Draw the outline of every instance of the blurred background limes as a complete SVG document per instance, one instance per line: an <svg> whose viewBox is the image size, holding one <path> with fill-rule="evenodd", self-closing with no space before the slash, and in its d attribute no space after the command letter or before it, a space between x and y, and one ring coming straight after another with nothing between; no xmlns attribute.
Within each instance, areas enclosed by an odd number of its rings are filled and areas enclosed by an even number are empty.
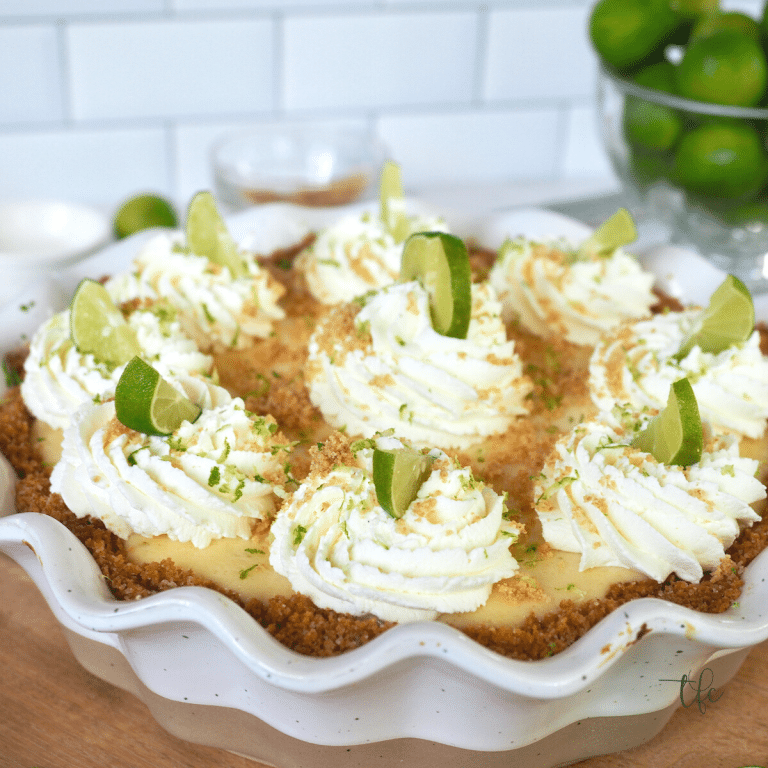
<svg viewBox="0 0 768 768"><path fill-rule="evenodd" d="M178 223L178 216L172 203L160 195L148 193L144 193L135 196L122 203L115 214L113 222L113 230L116 238L121 239L142 230L154 227L168 227L175 228Z"/></svg>
<svg viewBox="0 0 768 768"><path fill-rule="evenodd" d="M765 55L761 46L750 34L735 29L723 28L717 29L708 35L696 38L688 45L676 70L676 81L679 95L695 100L719 104L750 107L758 104L764 96L768 72Z"/></svg>
<svg viewBox="0 0 768 768"><path fill-rule="evenodd" d="M590 20L590 37L594 46L604 61L618 69L623 69L633 65L647 57L669 36L677 24L677 20L669 5L669 0L600 0L593 8Z"/></svg>
<svg viewBox="0 0 768 768"><path fill-rule="evenodd" d="M672 237L696 246L724 269L750 258L754 280L765 282L761 260L768 249L768 0L755 13L721 8L719 0L598 0L593 7L589 27L590 40L602 63L600 108L608 152L630 198L672 228Z"/></svg>

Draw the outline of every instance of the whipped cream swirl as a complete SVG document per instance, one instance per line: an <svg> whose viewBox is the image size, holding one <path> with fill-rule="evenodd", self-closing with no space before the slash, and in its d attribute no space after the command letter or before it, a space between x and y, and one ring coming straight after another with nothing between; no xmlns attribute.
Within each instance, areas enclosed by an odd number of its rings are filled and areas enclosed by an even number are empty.
<svg viewBox="0 0 768 768"><path fill-rule="evenodd" d="M757 330L744 344L734 345L717 354L705 353L696 345L683 360L675 361L674 356L699 320L702 310L691 309L683 311L657 315L650 319L626 324L614 335L601 341L595 349L590 360L589 381L591 397L600 410L611 411L616 405L634 410L664 408L671 383L686 376L692 384L702 418L716 430L757 438L764 433L768 416L768 359L761 354Z"/></svg>
<svg viewBox="0 0 768 768"><path fill-rule="evenodd" d="M233 398L222 388L189 378L170 382L204 409L195 423L183 422L173 435L165 437L148 436L126 428L115 419L114 401L98 405L87 405L78 411L63 436L62 457L52 472L51 487L78 517L89 515L101 519L109 530L124 539L134 532L146 536L166 535L171 539L190 542L198 548L206 547L214 538L250 538L255 522L273 516L283 496L286 478L283 467L289 447L272 419L247 413L240 398Z"/></svg>
<svg viewBox="0 0 768 768"><path fill-rule="evenodd" d="M689 582L698 582L706 571L716 570L743 525L750 525L760 517L749 505L765 497L765 488L755 476L758 461L740 456L734 436L706 436L702 460L686 468L658 463L651 455L628 446L633 432L610 424L610 414L604 420L582 423L558 441L535 486L536 511L541 521L545 540L556 549L581 553L580 570L603 566L619 566L640 571L661 583L672 573Z"/></svg>
<svg viewBox="0 0 768 768"><path fill-rule="evenodd" d="M356 302L336 308L320 323L310 339L307 378L311 400L320 409L326 421L336 428L346 428L347 434L370 436L394 426L397 434L422 447L463 448L494 434L504 433L518 415L527 413L526 397L532 386L511 341L507 340L495 293L489 284L473 285L471 319L466 340L439 335L432 327L427 292L416 282L394 284L365 299L362 309Z"/></svg>
<svg viewBox="0 0 768 768"><path fill-rule="evenodd" d="M470 470L459 466L437 449L430 452L434 460L432 470L401 519L394 519L379 506L372 477L372 445L385 449L402 447L403 443L392 436L354 443L346 461L325 462L321 468L315 467L272 523L271 567L289 579L295 590L310 597L317 606L355 615L372 614L386 621L404 622L434 619L438 614L471 611L485 603L495 582L512 576L519 568L509 549L523 531L521 526L505 519L506 510L503 497L473 478Z"/></svg>
<svg viewBox="0 0 768 768"><path fill-rule="evenodd" d="M113 396L115 388L125 366L113 366L97 360L93 355L78 352L70 337L69 310L55 315L38 328L31 341L29 354L25 361L25 376L21 390L26 406L35 417L55 429L63 429L69 424L73 412L85 402L104 400ZM143 306L130 312L125 320L135 333L144 359L155 367L162 376L167 377L183 374L211 375L214 364L211 357L199 351L194 341L184 333L173 311L164 303L145 302Z"/></svg>
<svg viewBox="0 0 768 768"><path fill-rule="evenodd" d="M249 274L234 278L228 268L212 262L206 257L184 252L182 235L163 233L152 238L142 249L132 264L132 271L115 276L105 285L116 302L124 302L136 297L165 298L177 311L180 324L202 350L245 349L257 338L266 338L272 331L275 322L286 316L278 301L284 292L284 287L272 279L267 271L259 266L255 258L243 258Z"/></svg>
<svg viewBox="0 0 768 768"><path fill-rule="evenodd" d="M594 346L605 333L615 329L624 319L647 317L656 299L652 291L654 276L642 270L635 258L620 248L608 256L580 256L573 247L562 241L533 242L523 237L505 242L489 275L489 280L496 289L503 306L504 319L507 323L517 319L525 329L544 338L558 336L578 345Z"/></svg>
<svg viewBox="0 0 768 768"><path fill-rule="evenodd" d="M370 211L359 214L352 214L342 217L338 222L319 233L314 243L300 254L295 263L305 276L309 290L315 298L323 304L330 305L347 302L371 290L379 289L396 281L400 271L403 243L395 240L378 215ZM435 216L418 215L409 217L410 232L447 231L446 222Z"/></svg>

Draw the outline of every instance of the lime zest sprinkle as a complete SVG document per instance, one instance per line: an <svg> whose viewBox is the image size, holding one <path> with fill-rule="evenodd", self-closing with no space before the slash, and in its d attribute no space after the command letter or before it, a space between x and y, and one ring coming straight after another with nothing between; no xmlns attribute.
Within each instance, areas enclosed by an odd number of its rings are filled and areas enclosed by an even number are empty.
<svg viewBox="0 0 768 768"><path fill-rule="evenodd" d="M297 525L294 530L294 536L293 543L295 547L300 544L305 536L307 532L307 528L301 525Z"/></svg>
<svg viewBox="0 0 768 768"><path fill-rule="evenodd" d="M250 572L259 567L259 563L257 563L243 569L239 571L239 578L243 580L250 574Z"/></svg>

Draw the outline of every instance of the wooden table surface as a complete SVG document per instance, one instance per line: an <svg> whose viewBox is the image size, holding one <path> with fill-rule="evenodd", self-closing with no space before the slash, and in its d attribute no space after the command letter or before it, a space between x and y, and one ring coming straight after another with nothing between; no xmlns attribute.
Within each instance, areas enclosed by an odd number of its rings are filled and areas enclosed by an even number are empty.
<svg viewBox="0 0 768 768"><path fill-rule="evenodd" d="M0 768L261 768L262 764L219 750L185 743L163 731L139 699L90 675L76 662L58 624L34 584L14 562L0 554ZM615 755L590 759L577 764L582 768L732 768L749 765L768 766L768 643L754 649L737 676L702 715L695 706L678 710L662 734L647 745Z"/></svg>

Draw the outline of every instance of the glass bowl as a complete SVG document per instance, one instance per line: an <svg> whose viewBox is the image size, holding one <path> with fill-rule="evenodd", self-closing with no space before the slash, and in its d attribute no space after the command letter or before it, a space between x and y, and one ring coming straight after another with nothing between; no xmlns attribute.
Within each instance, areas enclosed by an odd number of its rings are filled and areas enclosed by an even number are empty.
<svg viewBox="0 0 768 768"><path fill-rule="evenodd" d="M372 130L367 125L299 122L265 124L221 138L212 148L211 158L217 196L221 204L232 212L257 204L273 202L286 202L309 207L340 206L358 200L376 184L385 155L383 147Z"/></svg>
<svg viewBox="0 0 768 768"><path fill-rule="evenodd" d="M604 142L612 165L620 179L631 211L639 218L645 216L655 219L668 227L673 243L693 247L717 267L742 279L754 294L768 292L768 151L766 141L768 134L768 109L735 107L693 101L641 86L602 66L598 77L598 106Z"/></svg>

